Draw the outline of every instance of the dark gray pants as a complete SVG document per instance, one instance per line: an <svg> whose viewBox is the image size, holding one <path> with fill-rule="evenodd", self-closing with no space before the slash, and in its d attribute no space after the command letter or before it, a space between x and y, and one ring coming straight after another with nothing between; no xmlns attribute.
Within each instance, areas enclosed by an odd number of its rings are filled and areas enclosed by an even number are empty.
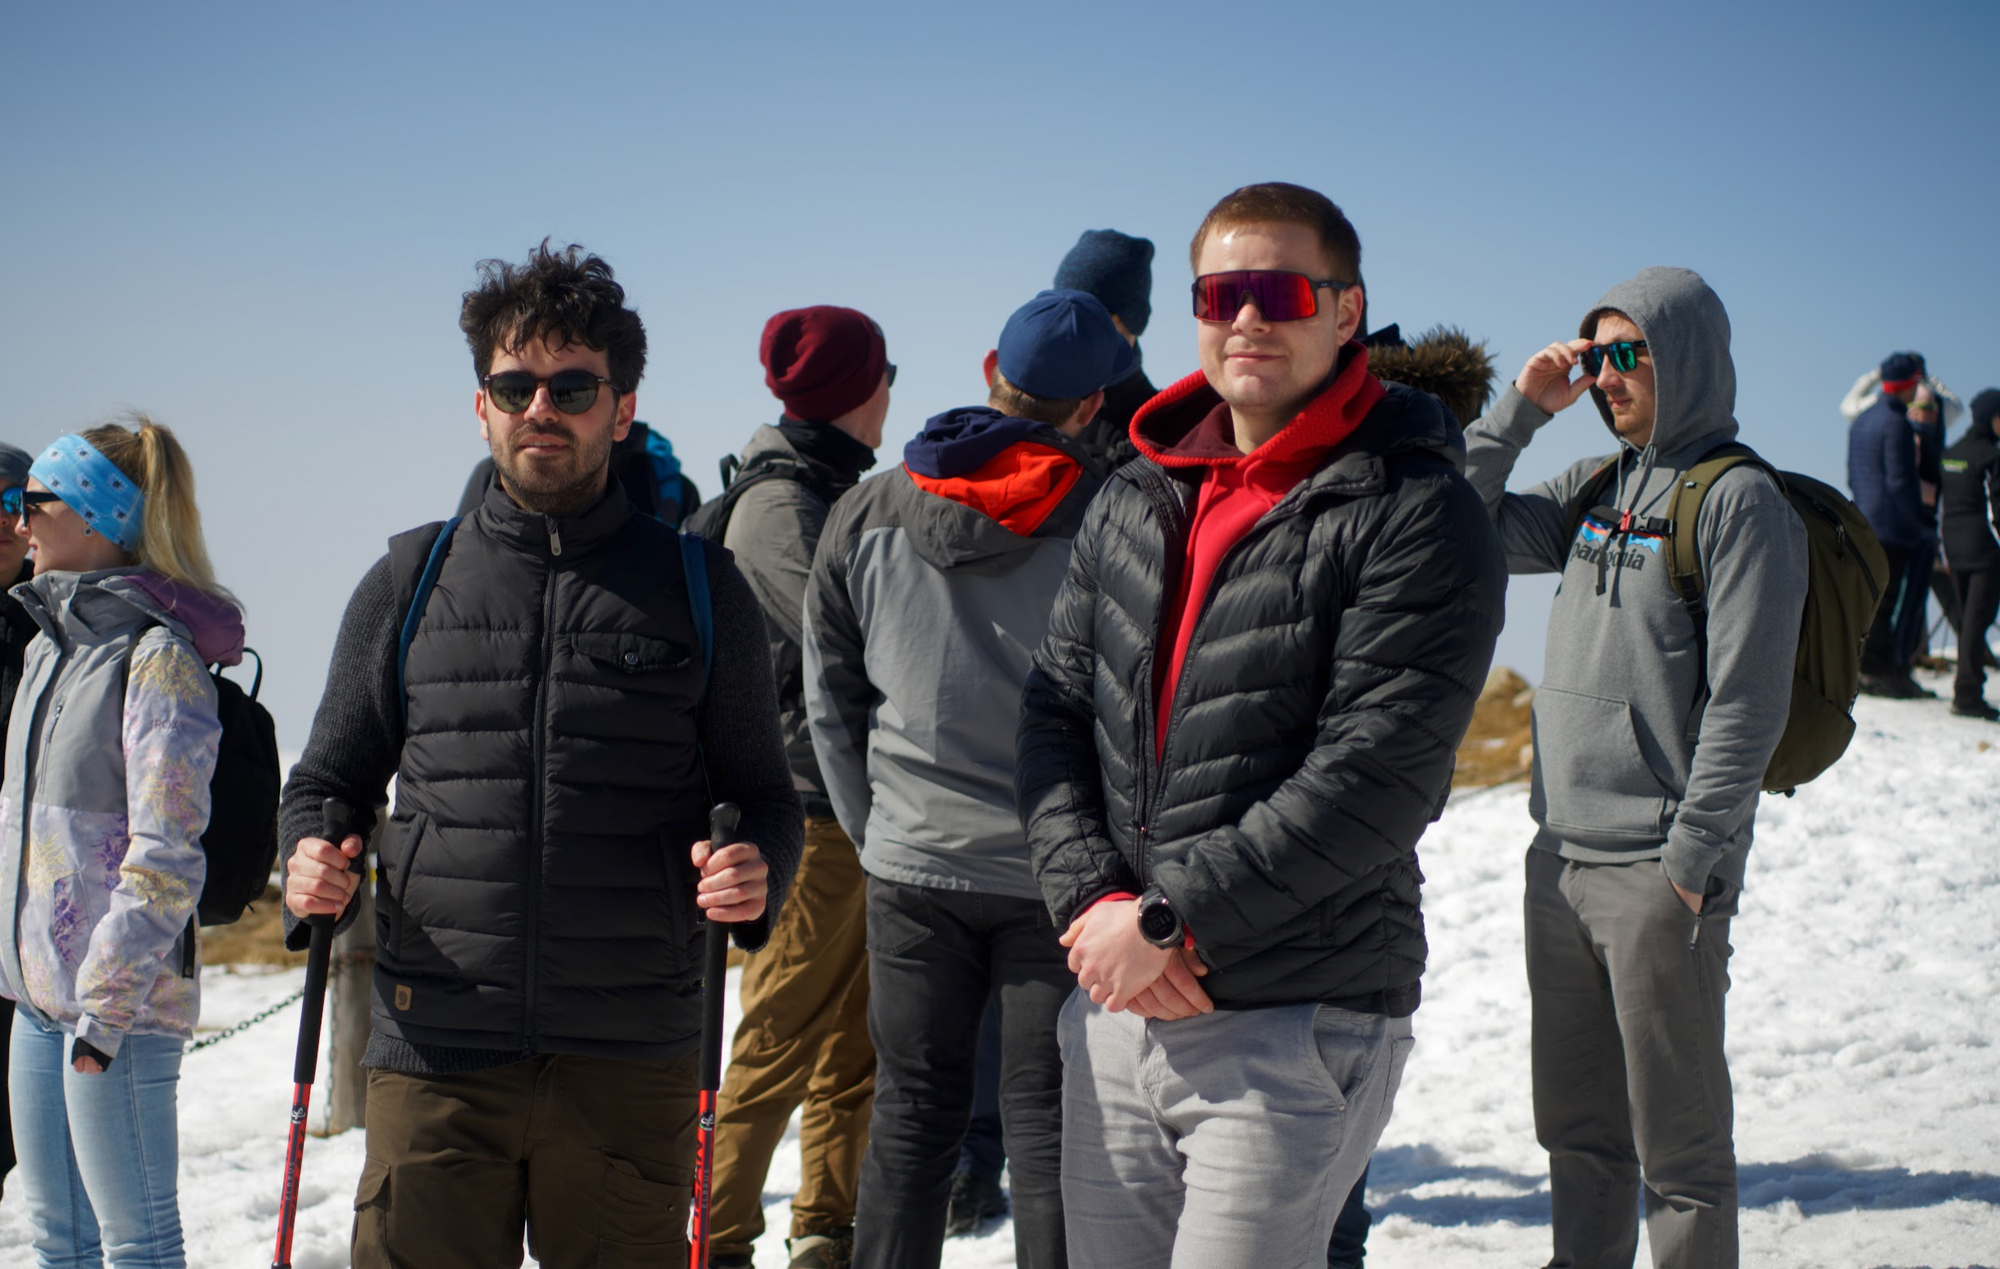
<svg viewBox="0 0 2000 1269"><path fill-rule="evenodd" d="M1729 922L1737 907L1738 887L1712 878L1699 918L1681 901L1657 860L1620 864L1579 864L1531 847L1528 853L1525 911L1527 971L1532 1001L1532 1072L1537 1137L1550 1156L1554 1269L1626 1269L1635 1260L1642 1189L1653 1264L1659 1268L1725 1269L1738 1263L1737 1194L1731 1087L1724 1057L1724 1000L1728 986Z"/></svg>
<svg viewBox="0 0 2000 1269"><path fill-rule="evenodd" d="M1017 1264L1023 1269L1067 1269L1061 1184L1063 1075L1056 1033L1057 1018L1075 983L1047 909L1040 900L899 884L869 876L866 900L870 982L868 1021L878 1062L869 1146L862 1164L856 1210L854 1265L859 1269L933 1269L940 1263L952 1174L973 1105L978 1034L989 996L999 999L1001 1060L999 1104L1009 1176Z"/></svg>

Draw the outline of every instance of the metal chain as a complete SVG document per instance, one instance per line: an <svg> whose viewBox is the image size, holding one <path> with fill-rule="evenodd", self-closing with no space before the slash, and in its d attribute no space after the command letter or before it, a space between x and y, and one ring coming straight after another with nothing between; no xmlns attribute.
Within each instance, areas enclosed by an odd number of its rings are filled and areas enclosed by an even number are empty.
<svg viewBox="0 0 2000 1269"><path fill-rule="evenodd" d="M247 1019L211 1035L195 1041L187 1047L186 1053L191 1054L242 1033L257 1024L265 1021L302 1000L306 989L302 987ZM336 970L350 964L373 959L372 951L364 953L356 953L334 959L329 968L329 977Z"/></svg>

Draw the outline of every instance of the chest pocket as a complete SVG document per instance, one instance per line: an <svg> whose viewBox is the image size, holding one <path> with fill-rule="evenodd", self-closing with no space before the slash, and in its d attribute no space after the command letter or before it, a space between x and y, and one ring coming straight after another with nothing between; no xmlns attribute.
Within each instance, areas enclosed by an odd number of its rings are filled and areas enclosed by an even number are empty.
<svg viewBox="0 0 2000 1269"><path fill-rule="evenodd" d="M642 634L582 632L569 636L570 647L575 655L575 670L578 677L589 681L608 682L631 691L668 690L675 673L687 670L693 660L693 649L686 644Z"/></svg>

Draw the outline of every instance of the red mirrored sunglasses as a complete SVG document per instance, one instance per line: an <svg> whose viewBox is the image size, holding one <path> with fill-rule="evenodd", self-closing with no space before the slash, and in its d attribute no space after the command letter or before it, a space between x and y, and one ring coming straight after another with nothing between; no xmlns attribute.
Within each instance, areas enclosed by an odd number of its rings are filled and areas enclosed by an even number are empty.
<svg viewBox="0 0 2000 1269"><path fill-rule="evenodd" d="M1302 273L1274 270L1245 270L1201 275L1192 284L1194 316L1203 321L1233 321L1245 303L1254 303L1265 320L1282 322L1309 318L1318 314L1316 291L1324 286L1338 292L1353 284L1329 279L1319 280Z"/></svg>

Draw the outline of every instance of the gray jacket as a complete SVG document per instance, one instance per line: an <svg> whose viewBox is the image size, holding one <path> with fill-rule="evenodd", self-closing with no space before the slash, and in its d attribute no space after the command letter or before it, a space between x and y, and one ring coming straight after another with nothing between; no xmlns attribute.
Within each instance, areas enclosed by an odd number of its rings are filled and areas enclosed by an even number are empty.
<svg viewBox="0 0 2000 1269"><path fill-rule="evenodd" d="M806 477L815 465L772 426L759 426L740 456L745 471L760 459L779 459L797 468L801 477L764 480L745 491L733 510L723 539L763 609L776 684L786 757L807 815L830 816L833 812L809 735L803 699L802 658L804 600L814 554L831 505ZM838 487L837 479L828 468L817 483L826 488Z"/></svg>
<svg viewBox="0 0 2000 1269"><path fill-rule="evenodd" d="M1549 618L1544 677L1535 696L1532 813L1540 828L1534 845L1579 861L1616 862L1661 858L1669 879L1699 894L1711 873L1741 884L1762 775L1786 723L1800 617L1808 578L1805 529L1775 483L1761 470L1739 465L1714 483L1695 526L1708 603L1705 650L1691 615L1670 587L1663 549L1671 496L1682 472L1738 432L1729 321L1720 300L1698 275L1683 269L1651 268L1609 291L1583 319L1585 337L1605 309L1625 313L1647 338L1656 381L1656 423L1650 446L1620 448L1613 504L1570 533L1569 501L1606 459L1588 459L1519 494L1504 491L1517 456L1550 417L1511 388L1467 433L1467 471L1499 525L1511 572L1563 575ZM1618 534L1619 513L1630 510L1639 529ZM1609 409L1591 389L1608 428Z"/></svg>
<svg viewBox="0 0 2000 1269"><path fill-rule="evenodd" d="M837 818L860 849L865 872L892 882L1040 900L1015 797L1015 738L1025 681L1068 567L1074 535L1103 477L1083 445L1043 424L1029 444L1059 450L1083 469L1059 503L1029 533L1016 533L981 510L920 487L904 466L868 479L838 502L820 541L804 611L806 700L814 744Z"/></svg>

